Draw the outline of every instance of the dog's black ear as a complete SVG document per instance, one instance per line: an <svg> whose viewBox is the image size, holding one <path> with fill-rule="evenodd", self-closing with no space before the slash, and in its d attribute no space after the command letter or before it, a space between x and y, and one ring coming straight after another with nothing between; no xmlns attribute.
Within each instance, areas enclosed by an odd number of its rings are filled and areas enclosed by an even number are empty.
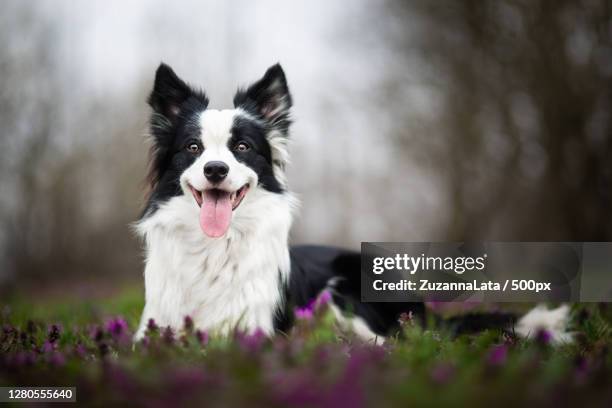
<svg viewBox="0 0 612 408"><path fill-rule="evenodd" d="M155 80L153 89L148 99L149 105L153 108L154 112L161 115L171 123L174 124L176 119L181 112L181 106L194 92L185 82L178 77L171 67L162 62L156 72Z"/></svg>
<svg viewBox="0 0 612 408"><path fill-rule="evenodd" d="M234 106L242 108L263 119L270 125L286 131L289 125L289 111L292 105L292 99L287 84L286 78L282 67L277 63L269 68L261 79L250 86L245 90L239 90L234 97Z"/></svg>

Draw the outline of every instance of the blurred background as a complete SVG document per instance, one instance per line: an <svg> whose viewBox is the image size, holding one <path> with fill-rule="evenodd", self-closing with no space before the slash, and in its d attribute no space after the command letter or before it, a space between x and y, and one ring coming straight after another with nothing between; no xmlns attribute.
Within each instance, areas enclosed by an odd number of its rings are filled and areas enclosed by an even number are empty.
<svg viewBox="0 0 612 408"><path fill-rule="evenodd" d="M279 61L285 69L295 101L290 186L302 198L302 209L292 234L292 241L334 244L358 249L360 241L504 240L542 241L549 240L612 241L612 2L603 0L397 1L215 1L3 0L0 24L0 294L27 288L72 288L75 281L93 288L142 279L141 244L129 228L141 212L148 145L146 140L148 108L145 102L159 61L169 63L183 79L207 90L214 108L230 107L235 88L258 79L269 65Z"/></svg>

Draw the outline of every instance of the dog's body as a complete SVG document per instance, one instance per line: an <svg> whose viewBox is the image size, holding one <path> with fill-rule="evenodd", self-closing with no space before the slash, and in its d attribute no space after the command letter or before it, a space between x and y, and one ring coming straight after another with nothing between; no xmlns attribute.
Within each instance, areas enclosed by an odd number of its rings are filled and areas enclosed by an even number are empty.
<svg viewBox="0 0 612 408"><path fill-rule="evenodd" d="M361 336L368 339L389 335L398 328L398 318L402 312L411 312L422 321L426 309L422 303L366 303L360 301L359 253L326 247L288 247L289 234L297 201L288 189L284 172L288 157L287 145L292 101L283 71L279 65L272 66L261 79L244 91L239 91L234 98L234 109L220 111L208 109L208 97L181 81L168 66L162 64L157 71L154 88L148 102L152 106L151 130L153 141L150 176L152 190L144 213L136 227L146 241L146 266L145 271L146 303L136 338L143 337L149 319L179 331L186 316L190 316L197 328L225 336L236 328L251 332L261 330L268 335L290 329L293 319L293 308L303 306L328 287L332 294L332 307L340 319L347 323ZM511 324L513 316L497 315L484 323L480 317L473 329ZM344 311L351 311L351 319L345 319Z"/></svg>

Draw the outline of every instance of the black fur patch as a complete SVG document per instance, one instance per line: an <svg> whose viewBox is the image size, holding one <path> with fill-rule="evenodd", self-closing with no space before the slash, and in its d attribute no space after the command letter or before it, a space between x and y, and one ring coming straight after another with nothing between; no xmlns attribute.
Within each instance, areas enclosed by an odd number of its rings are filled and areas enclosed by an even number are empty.
<svg viewBox="0 0 612 408"><path fill-rule="evenodd" d="M153 90L148 99L149 104L153 109L150 121L150 131L154 142L151 152L148 179L151 189L144 215L156 210L159 203L181 194L179 180L180 176L195 160L198 156L186 151L186 146L194 141L200 143L199 126L196 120L200 113L206 109L209 101L204 93L191 87L179 78L170 67L162 63L157 70Z"/></svg>
<svg viewBox="0 0 612 408"><path fill-rule="evenodd" d="M273 317L273 325L275 332L280 333L288 334L295 322L294 311L295 306L290 296L289 288L281 283L282 279L280 271L279 272L278 279L280 287L279 288L283 296L283 301L279 303Z"/></svg>
<svg viewBox="0 0 612 408"><path fill-rule="evenodd" d="M239 90L234 97L234 107L240 107L266 123L268 130L277 130L287 135L289 127L291 123L289 112L292 105L292 98L289 90L284 72L280 64L276 64L269 68L261 79L250 86L245 90Z"/></svg>
<svg viewBox="0 0 612 408"><path fill-rule="evenodd" d="M270 192L279 193L283 191L282 187L274 175L272 163L272 156L271 149L266 137L266 130L261 125L254 121L239 116L235 118L231 131L232 135L228 142L228 147L238 161L253 169L258 176L260 186ZM240 152L236 148L242 141L250 147L248 151Z"/></svg>

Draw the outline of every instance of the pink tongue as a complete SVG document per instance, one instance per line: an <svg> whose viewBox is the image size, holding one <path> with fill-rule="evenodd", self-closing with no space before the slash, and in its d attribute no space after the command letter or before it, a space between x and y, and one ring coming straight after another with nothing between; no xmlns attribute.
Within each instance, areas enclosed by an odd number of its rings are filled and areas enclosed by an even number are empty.
<svg viewBox="0 0 612 408"><path fill-rule="evenodd" d="M228 230L232 214L232 207L229 193L205 191L203 195L203 201L200 213L200 225L204 233L210 237L215 238L223 236L226 232Z"/></svg>

